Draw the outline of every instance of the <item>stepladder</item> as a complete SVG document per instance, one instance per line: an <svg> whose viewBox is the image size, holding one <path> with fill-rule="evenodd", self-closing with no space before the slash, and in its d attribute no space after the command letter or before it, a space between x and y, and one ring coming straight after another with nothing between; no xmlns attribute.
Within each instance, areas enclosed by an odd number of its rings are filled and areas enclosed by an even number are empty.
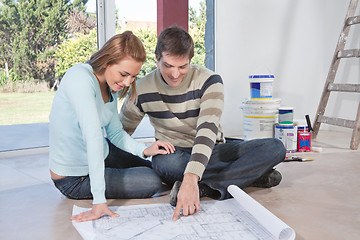
<svg viewBox="0 0 360 240"><path fill-rule="evenodd" d="M346 83L335 83L336 74L337 74L340 62L350 58L360 58L360 49L350 49L346 46L347 40L357 36L353 36L349 35L351 27L358 24L360 28L360 17L358 10L359 0L350 0L350 2L347 13L345 18L344 25L339 37L330 67L316 114L314 120L312 137L316 138L319 132L321 123L352 129L352 135L350 143L350 149L357 150L360 142L360 101L358 104L356 116L354 120L334 117L325 116L325 109L328 104L331 91L332 92L345 92L348 94L360 93L360 88L359 79L355 79L355 83L348 84Z"/></svg>

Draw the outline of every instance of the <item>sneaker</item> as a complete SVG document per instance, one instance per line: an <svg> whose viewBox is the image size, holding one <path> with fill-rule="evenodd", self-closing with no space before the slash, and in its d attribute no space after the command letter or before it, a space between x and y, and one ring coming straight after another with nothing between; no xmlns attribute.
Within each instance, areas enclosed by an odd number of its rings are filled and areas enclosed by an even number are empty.
<svg viewBox="0 0 360 240"><path fill-rule="evenodd" d="M200 183L199 186L199 197L209 197L215 199L219 199L221 195L220 192L212 189L206 185ZM176 207L177 201L177 196L182 182L180 181L176 181L173 186L170 193L169 202L173 207Z"/></svg>
<svg viewBox="0 0 360 240"><path fill-rule="evenodd" d="M214 199L220 199L221 195L220 192L211 188L205 184L199 183L199 192L200 198L204 197L208 197Z"/></svg>
<svg viewBox="0 0 360 240"><path fill-rule="evenodd" d="M250 187L269 188L276 186L281 182L282 178L282 176L280 172L274 169L272 169L263 175L258 179L250 185Z"/></svg>

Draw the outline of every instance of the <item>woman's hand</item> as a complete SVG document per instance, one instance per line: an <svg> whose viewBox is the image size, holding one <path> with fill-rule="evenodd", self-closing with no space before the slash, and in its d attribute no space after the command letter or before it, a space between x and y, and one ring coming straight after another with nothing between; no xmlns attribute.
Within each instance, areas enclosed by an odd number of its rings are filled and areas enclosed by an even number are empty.
<svg viewBox="0 0 360 240"><path fill-rule="evenodd" d="M153 156L159 154L167 154L174 153L175 149L175 148L171 143L158 140L159 141L157 141L149 147L145 149L143 153L145 157L149 156Z"/></svg>
<svg viewBox="0 0 360 240"><path fill-rule="evenodd" d="M104 215L108 215L112 217L116 217L120 216L118 214L111 211L108 207L106 203L102 203L100 204L94 204L92 208L92 210L80 213L80 214L72 216L71 219L71 220L75 220L77 222L89 221L98 219L99 218Z"/></svg>

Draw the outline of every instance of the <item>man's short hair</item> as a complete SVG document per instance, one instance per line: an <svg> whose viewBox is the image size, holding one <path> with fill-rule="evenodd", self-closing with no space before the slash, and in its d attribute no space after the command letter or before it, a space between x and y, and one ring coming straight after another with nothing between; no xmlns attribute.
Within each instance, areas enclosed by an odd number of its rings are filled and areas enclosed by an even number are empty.
<svg viewBox="0 0 360 240"><path fill-rule="evenodd" d="M180 27L176 26L172 26L164 29L159 35L155 51L156 57L159 61L162 56L163 52L167 52L171 55L176 56L188 56L190 61L194 55L194 43L192 38L187 31Z"/></svg>

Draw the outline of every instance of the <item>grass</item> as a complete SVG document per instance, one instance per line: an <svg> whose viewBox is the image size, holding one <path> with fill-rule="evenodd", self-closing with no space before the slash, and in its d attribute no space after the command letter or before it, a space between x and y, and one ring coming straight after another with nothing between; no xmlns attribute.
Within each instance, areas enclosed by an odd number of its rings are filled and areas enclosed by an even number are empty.
<svg viewBox="0 0 360 240"><path fill-rule="evenodd" d="M38 123L49 122L49 115L53 98L56 92L36 92L34 93L0 93L0 125L27 124L34 123Z"/></svg>

